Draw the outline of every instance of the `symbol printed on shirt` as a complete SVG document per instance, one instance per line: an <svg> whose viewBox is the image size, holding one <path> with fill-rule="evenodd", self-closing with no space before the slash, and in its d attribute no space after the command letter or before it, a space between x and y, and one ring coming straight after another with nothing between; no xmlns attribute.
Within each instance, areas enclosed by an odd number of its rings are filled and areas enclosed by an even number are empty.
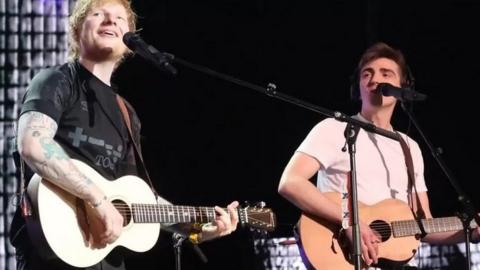
<svg viewBox="0 0 480 270"><path fill-rule="evenodd" d="M105 168L109 168L113 170L114 168L114 162L109 158L111 157L106 157L101 155L97 155L99 156L96 156L96 165Z"/></svg>
<svg viewBox="0 0 480 270"><path fill-rule="evenodd" d="M87 141L88 136L83 134L83 128L76 127L75 130L75 132L70 132L68 133L68 137L73 139L73 146L78 147L80 146L80 142L84 142Z"/></svg>
<svg viewBox="0 0 480 270"><path fill-rule="evenodd" d="M81 110L88 112L88 106L87 101L82 101L80 102L81 108Z"/></svg>
<svg viewBox="0 0 480 270"><path fill-rule="evenodd" d="M96 138L91 136L84 135L84 129L79 127L75 127L75 132L68 132L68 137L72 139L72 145L76 147L80 147L81 143L84 142L88 143L92 145L103 147L105 150L104 155L100 154L95 157L96 161L96 165L105 168L109 168L113 170L116 163L121 159L123 150L123 146L119 145L115 147L112 145L105 142L105 140Z"/></svg>
<svg viewBox="0 0 480 270"><path fill-rule="evenodd" d="M88 140L89 143L100 146L105 146L105 144L104 140L100 139L92 138L94 137L89 137Z"/></svg>
<svg viewBox="0 0 480 270"><path fill-rule="evenodd" d="M106 151L109 156L112 156L113 154L113 161L116 162L117 162L118 159L121 158L121 154L123 149L123 146L121 145L117 146L117 151L113 150L113 147L110 145L105 145L107 151Z"/></svg>

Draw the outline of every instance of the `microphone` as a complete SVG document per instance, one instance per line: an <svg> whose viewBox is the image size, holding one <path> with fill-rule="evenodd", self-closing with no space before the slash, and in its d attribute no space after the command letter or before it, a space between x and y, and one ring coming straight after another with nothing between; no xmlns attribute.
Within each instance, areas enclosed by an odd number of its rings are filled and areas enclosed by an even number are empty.
<svg viewBox="0 0 480 270"><path fill-rule="evenodd" d="M152 46L146 43L140 36L136 34L131 32L124 33L123 40L124 44L131 50L145 59L151 62L156 66L161 69L165 70L174 75L177 75L177 70L168 62L174 59L174 55L166 53L161 52Z"/></svg>
<svg viewBox="0 0 480 270"><path fill-rule="evenodd" d="M401 101L421 101L426 99L427 95L418 92L408 88L402 88L396 87L388 83L379 83L376 90L384 96L392 96L396 98Z"/></svg>

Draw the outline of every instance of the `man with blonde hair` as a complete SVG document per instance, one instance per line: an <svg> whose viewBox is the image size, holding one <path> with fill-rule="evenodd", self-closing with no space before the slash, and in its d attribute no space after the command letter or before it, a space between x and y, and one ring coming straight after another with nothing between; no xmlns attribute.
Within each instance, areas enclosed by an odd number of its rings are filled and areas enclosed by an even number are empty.
<svg viewBox="0 0 480 270"><path fill-rule="evenodd" d="M134 32L136 16L127 0L77 0L70 19L70 53L71 59L68 63L43 70L34 77L25 94L19 119L17 141L19 154L25 165L25 180L34 173L78 198L84 201L88 231L85 241L93 248L103 248L117 240L122 232L124 219L99 186L76 167L72 159L79 160L87 164L105 178L111 180L126 175L146 176L135 157L135 145L140 149L140 122L134 110L129 104L125 103L130 120L131 136L122 115L115 90L110 83L112 74L129 50L122 41L123 35L128 32ZM17 251L17 269L76 269L57 258L45 259L31 240L37 236L38 232L27 231L21 212L19 208L12 223L11 240ZM195 241L204 241L228 234L236 229L238 218L235 209L239 203L233 202L228 207L228 212L216 206L216 219L208 226L202 226L195 236ZM99 263L87 269L125 269L123 255L119 250L115 249Z"/></svg>

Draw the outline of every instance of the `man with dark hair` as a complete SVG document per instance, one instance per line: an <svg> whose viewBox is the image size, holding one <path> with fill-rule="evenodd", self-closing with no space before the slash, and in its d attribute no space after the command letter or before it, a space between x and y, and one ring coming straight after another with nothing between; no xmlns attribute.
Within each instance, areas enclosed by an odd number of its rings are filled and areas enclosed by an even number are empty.
<svg viewBox="0 0 480 270"><path fill-rule="evenodd" d="M355 80L351 90L354 97L361 100L361 111L353 118L396 133L402 138L411 154L414 172L414 189L409 187L409 174L406 167L406 159L402 145L397 141L360 129L356 141L356 168L358 199L363 204L372 205L391 198L397 199L410 204L417 217L431 218L428 196L423 173L424 167L421 150L416 142L405 134L396 131L391 124L392 115L397 102L395 97L382 95L377 89L378 83L388 83L397 87L408 87L413 83L403 53L383 43L376 43L367 49L362 56L356 69ZM279 193L298 207L305 213L319 218L346 230L344 232L352 248L352 228L349 220L345 221L345 214L349 211L344 202L339 203L326 196L327 192L348 194L347 184L350 170L350 161L348 151L341 151L346 142L344 134L347 124L329 117L317 124L311 131L294 154L283 172L279 186ZM381 241L381 236L360 218L359 222L362 259L368 265L378 264L378 246ZM464 241L463 231L433 233L423 236L422 241L433 243L455 243ZM472 240L480 239L478 228L472 232ZM317 173L317 186L308 181Z"/></svg>

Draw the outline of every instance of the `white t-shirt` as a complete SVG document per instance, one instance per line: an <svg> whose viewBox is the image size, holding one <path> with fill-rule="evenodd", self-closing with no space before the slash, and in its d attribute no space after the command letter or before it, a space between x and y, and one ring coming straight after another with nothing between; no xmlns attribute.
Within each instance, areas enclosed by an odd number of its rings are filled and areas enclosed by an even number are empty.
<svg viewBox="0 0 480 270"><path fill-rule="evenodd" d="M407 195L408 189L408 175L403 152L399 142L383 136L360 129L356 142L356 167L358 199L369 206L387 198L396 198L408 203ZM344 134L346 123L338 121L332 118L328 118L317 124L308 135L297 150L314 158L320 162L322 168L318 171L317 186L322 192L336 191L340 193L350 170L350 166L348 150L343 153L342 149L346 141ZM424 192L428 189L425 184L423 158L417 142L400 132L410 149L414 166L416 188L418 192ZM357 119L367 121L358 114Z"/></svg>

